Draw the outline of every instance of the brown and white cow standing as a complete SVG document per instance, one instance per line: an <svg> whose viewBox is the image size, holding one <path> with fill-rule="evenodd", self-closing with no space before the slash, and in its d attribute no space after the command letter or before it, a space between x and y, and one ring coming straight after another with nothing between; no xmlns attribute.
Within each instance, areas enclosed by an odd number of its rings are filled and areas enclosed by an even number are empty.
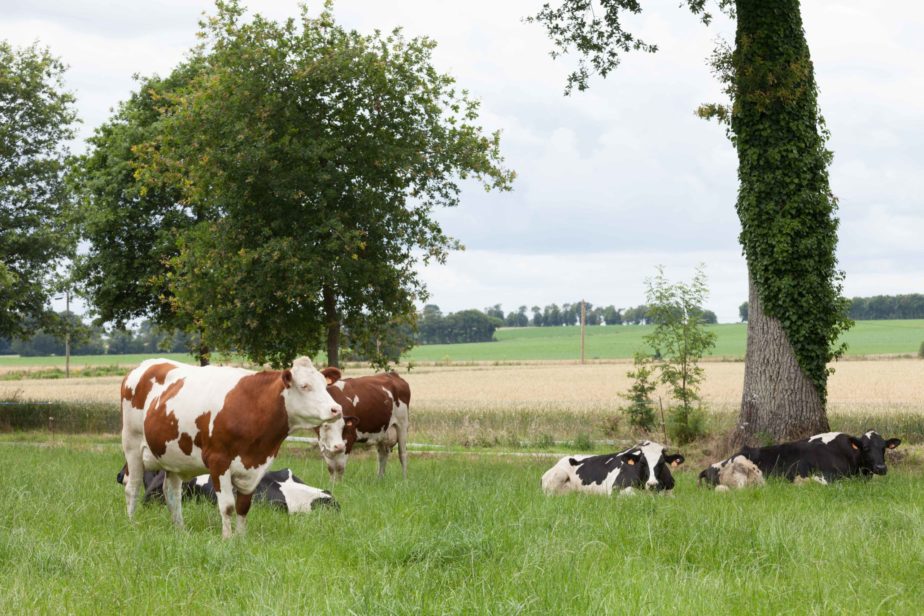
<svg viewBox="0 0 924 616"><path fill-rule="evenodd" d="M409 425L410 388L407 382L394 372L344 379L339 369L330 367L321 370L329 383L328 391L343 410L342 418L318 429L322 456L326 462L332 481L342 477L348 456L355 442L375 444L379 458L378 476L383 478L390 450L397 444L403 477L407 478L407 440ZM327 431L333 432L341 428L345 448L341 451L334 451L324 446Z"/></svg>
<svg viewBox="0 0 924 616"><path fill-rule="evenodd" d="M311 428L340 418L341 408L327 392L325 377L304 357L296 360L291 368L283 371L254 372L238 368L212 366L196 367L164 359L147 360L125 377L121 387L122 444L128 470L125 488L128 516L133 516L145 470L166 470L164 485L165 499L175 524L182 527L181 482L207 472L213 482L222 519L222 535L226 538L231 535L231 513L237 512L237 533L243 534L253 492L270 466L286 436L293 430Z"/></svg>

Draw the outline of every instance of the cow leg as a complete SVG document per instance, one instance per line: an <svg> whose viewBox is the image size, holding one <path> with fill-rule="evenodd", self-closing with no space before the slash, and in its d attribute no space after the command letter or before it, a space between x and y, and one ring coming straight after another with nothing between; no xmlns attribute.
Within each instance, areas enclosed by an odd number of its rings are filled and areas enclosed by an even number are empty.
<svg viewBox="0 0 924 616"><path fill-rule="evenodd" d="M397 439L399 458L402 467L403 479L407 480L407 455L408 457L407 447L408 427L406 417L405 420L396 424L397 432Z"/></svg>
<svg viewBox="0 0 924 616"><path fill-rule="evenodd" d="M142 457L140 449L135 447L133 451L125 451L126 462L127 466L127 475L124 481L125 485L124 487L126 499L127 512L129 519L132 519L137 505L137 500L143 481L144 470Z"/></svg>
<svg viewBox="0 0 924 616"><path fill-rule="evenodd" d="M378 457L378 478L384 478L388 458L392 445L385 441L381 441L377 443Z"/></svg>
<svg viewBox="0 0 924 616"><path fill-rule="evenodd" d="M238 492L235 498L235 506L237 517L236 531L238 535L242 535L246 534L246 517L250 507L252 498L252 494L245 494Z"/></svg>
<svg viewBox="0 0 924 616"><path fill-rule="evenodd" d="M232 515L235 511L235 496L232 484L230 471L227 471L220 476L212 475L212 482L215 489L216 500L222 521L222 536L225 540L232 536Z"/></svg>
<svg viewBox="0 0 924 616"><path fill-rule="evenodd" d="M177 473L167 472L164 481L164 495L166 503L174 524L179 528L184 528L182 512L182 503L181 499L182 481L181 477Z"/></svg>

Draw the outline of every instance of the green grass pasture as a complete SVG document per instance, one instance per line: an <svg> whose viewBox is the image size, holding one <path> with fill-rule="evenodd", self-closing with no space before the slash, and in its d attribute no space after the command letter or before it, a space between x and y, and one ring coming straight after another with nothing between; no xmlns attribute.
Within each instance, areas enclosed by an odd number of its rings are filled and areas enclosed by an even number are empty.
<svg viewBox="0 0 924 616"><path fill-rule="evenodd" d="M81 436L55 442L14 442L9 434L0 441L0 463L11 472L0 473L0 600L4 613L196 613L425 614L859 614L919 614L924 600L924 477L895 465L887 477L844 481L832 486L775 484L739 493L719 494L695 486L696 467L679 474L674 496L594 497L579 495L551 498L540 494L539 479L553 458L413 455L407 481L401 481L395 464L383 481L375 480L373 455L353 456L345 481L333 490L343 509L290 517L257 505L251 510L247 537L221 541L218 510L205 502L185 504L186 531L173 529L164 506L142 506L134 525L125 518L123 492L114 479L122 455L111 439L99 445ZM326 486L326 475L314 450L286 444L276 466L290 466L309 484Z"/></svg>
<svg viewBox="0 0 924 616"><path fill-rule="evenodd" d="M525 328L503 328L497 331L495 342L445 345L428 345L415 347L407 354L407 359L418 362L471 361L575 360L580 358L580 327L529 327ZM924 338L924 320L892 320L888 321L859 321L845 336L848 356L888 354L916 354ZM636 351L645 347L643 337L651 332L654 326L591 326L586 329L585 358L590 359L630 359ZM717 334L717 343L710 355L714 357L743 358L746 344L746 324L719 324L709 328Z"/></svg>
<svg viewBox="0 0 924 616"><path fill-rule="evenodd" d="M576 327L504 328L497 331L495 341L482 343L416 346L405 356L404 361L423 362L510 362L544 360L555 361L580 359L580 329ZM915 355L924 339L924 320L893 320L889 321L859 321L845 336L848 356L891 354ZM652 326L592 326L587 328L585 357L590 360L630 359L636 351L645 348L643 337L652 331ZM720 324L710 327L717 335L717 343L710 356L743 360L746 343L746 324ZM191 355L179 353L147 355L143 354L80 356L71 357L72 367L79 371L83 366L133 366L150 357L165 357L187 363L196 363ZM34 357L0 356L0 367L30 367L43 366L64 368L64 357ZM323 364L324 357L316 359Z"/></svg>

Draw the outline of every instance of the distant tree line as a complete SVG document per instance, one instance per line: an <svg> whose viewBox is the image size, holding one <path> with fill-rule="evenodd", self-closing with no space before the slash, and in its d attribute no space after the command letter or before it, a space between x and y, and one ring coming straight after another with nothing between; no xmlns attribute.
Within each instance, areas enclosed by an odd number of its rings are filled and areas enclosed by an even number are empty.
<svg viewBox="0 0 924 616"><path fill-rule="evenodd" d="M87 325L78 314L58 313L54 324L36 328L31 336L0 338L0 355L14 354L22 356L65 356L65 339L68 333L71 338L71 355L118 355L140 353L185 353L195 349L198 343L182 332L165 332L158 328L150 321L143 321L137 328L115 329L108 332L100 325Z"/></svg>
<svg viewBox="0 0 924 616"><path fill-rule="evenodd" d="M526 327L571 326L580 324L581 301L565 303L560 306L553 303L542 308L534 305L530 310L524 305L519 307L517 311L504 314L501 304L496 304L485 309L484 313L501 321L505 327ZM644 304L623 309L611 305L603 307L586 302L586 321L588 325L616 325L629 324L634 325L645 324L650 321L649 306ZM717 317L712 310L703 310L703 319L708 324L717 323Z"/></svg>
<svg viewBox="0 0 924 616"><path fill-rule="evenodd" d="M416 344L444 344L492 341L497 327L554 327L580 325L581 302L576 303L552 304L543 307L533 306L531 310L524 305L506 314L499 303L481 310L470 309L444 315L437 305L429 304L418 314ZM599 307L586 303L586 317L588 325L646 324L652 322L649 305L642 305L619 310L613 306ZM718 322L714 312L707 310L701 312L701 320L708 325ZM403 336L409 335L405 329Z"/></svg>
<svg viewBox="0 0 924 616"><path fill-rule="evenodd" d="M849 317L855 320L913 319L919 319L924 318L924 294L907 294L890 296L880 295L864 298L858 297L850 299Z"/></svg>
<svg viewBox="0 0 924 616"><path fill-rule="evenodd" d="M881 320L904 319L924 319L924 294L905 294L903 295L880 295L869 297L855 297L849 300L849 317L854 320ZM744 322L748 320L748 302L743 302L739 308L740 319Z"/></svg>
<svg viewBox="0 0 924 616"><path fill-rule="evenodd" d="M465 310L444 315L438 306L430 304L425 306L418 319L418 327L417 340L418 344L437 344L479 342L493 341L496 329L504 325L504 320L487 314L476 309Z"/></svg>

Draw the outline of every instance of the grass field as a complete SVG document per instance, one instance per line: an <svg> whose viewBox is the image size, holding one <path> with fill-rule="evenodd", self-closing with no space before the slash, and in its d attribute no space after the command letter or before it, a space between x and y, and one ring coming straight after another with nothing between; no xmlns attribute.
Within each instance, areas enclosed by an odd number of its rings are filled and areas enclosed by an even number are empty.
<svg viewBox="0 0 924 616"><path fill-rule="evenodd" d="M577 360L580 356L580 330L576 327L504 328L497 331L495 341L484 343L418 346L412 349L402 360L420 363L552 361ZM847 356L886 355L916 355L924 338L924 320L891 320L887 321L859 321L844 337L848 345ZM644 348L643 337L651 332L652 326L592 326L587 328L585 357L590 360L631 359L635 352ZM710 327L717 335L717 344L709 356L742 360L745 351L746 337L746 324L721 324ZM74 356L70 362L76 370L86 366L135 366L152 354ZM34 357L0 356L0 371L27 368L64 367L64 357ZM193 364L193 356L178 353L156 355ZM215 361L222 362L222 357L216 354Z"/></svg>
<svg viewBox="0 0 924 616"><path fill-rule="evenodd" d="M889 475L868 481L850 480L826 487L772 483L761 489L723 495L695 487L696 466L678 474L674 497L640 495L633 498L545 497L539 490L539 477L555 458L412 455L408 481L400 481L394 467L383 481L375 480L372 455L351 459L345 481L334 489L343 510L290 517L258 506L251 509L247 536L221 541L218 510L206 503L185 504L186 531L174 530L163 506L144 506L133 525L126 520L122 490L113 480L122 456L112 441L94 445L86 436L48 442L13 442L17 435L0 436L0 465L29 472L0 474L0 600L4 613L158 613L166 609L176 613L447 614L784 614L919 614L924 601L924 477L893 463ZM316 451L286 444L276 467L289 466L310 485L327 485Z"/></svg>
<svg viewBox="0 0 924 616"><path fill-rule="evenodd" d="M417 346L408 353L407 359L415 362L514 361L543 360L575 360L580 358L580 329L575 327L530 328L501 328L496 334L496 341L485 343ZM889 321L859 321L845 336L848 356L891 354L916 354L924 338L924 320L893 320ZM644 348L643 337L652 331L652 326L592 326L587 328L584 356L588 359L618 359L631 358L636 351ZM717 334L717 343L710 355L714 357L743 358L746 344L746 324L720 324L709 328Z"/></svg>

